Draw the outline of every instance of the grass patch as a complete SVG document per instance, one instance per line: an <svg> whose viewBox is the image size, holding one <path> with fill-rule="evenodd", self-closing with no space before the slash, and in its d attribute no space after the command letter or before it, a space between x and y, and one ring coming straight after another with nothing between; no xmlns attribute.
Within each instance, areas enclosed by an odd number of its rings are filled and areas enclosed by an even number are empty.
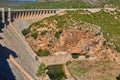
<svg viewBox="0 0 120 80"><path fill-rule="evenodd" d="M30 28L28 28L23 30L22 29L22 33L25 37L29 32L30 34Z"/></svg>
<svg viewBox="0 0 120 80"><path fill-rule="evenodd" d="M47 73L49 76L51 80L65 80L66 78L66 76L63 69L63 65L54 65L46 67L48 68L48 72Z"/></svg>
<svg viewBox="0 0 120 80"><path fill-rule="evenodd" d="M47 68L47 66L43 63L42 62L39 66L38 70L37 71L36 76L41 77L39 76L44 76L46 73L45 72Z"/></svg>
<svg viewBox="0 0 120 80"><path fill-rule="evenodd" d="M44 35L47 35L45 34L49 31L45 30L41 32L42 37Z"/></svg>
<svg viewBox="0 0 120 80"><path fill-rule="evenodd" d="M80 19L83 21L93 24L98 25L100 27L101 27L103 33L105 38L106 38L106 40L110 41L108 42L113 42L115 44L116 48L117 51L120 52L120 36L119 38L120 32L120 23L119 19L117 19L113 18L117 15L113 15L107 12L101 11L102 12L94 13L89 14L91 15L87 14L79 15ZM120 12L118 12L118 16L120 16Z"/></svg>
<svg viewBox="0 0 120 80"><path fill-rule="evenodd" d="M49 56L50 54L51 53L47 50L45 50L39 49L38 52L35 53L39 56Z"/></svg>
<svg viewBox="0 0 120 80"><path fill-rule="evenodd" d="M79 62L73 62L69 65L67 66L71 74L72 75L78 80L87 80L91 79L96 80L116 80L116 76L120 75L119 74L119 70L120 70L119 64L115 63L117 62L105 61L84 61L86 60Z"/></svg>
<svg viewBox="0 0 120 80"><path fill-rule="evenodd" d="M68 66L69 65L73 62L69 61L66 61L68 62L64 63Z"/></svg>
<svg viewBox="0 0 120 80"><path fill-rule="evenodd" d="M34 32L30 35L35 39L38 37L38 33L36 32Z"/></svg>
<svg viewBox="0 0 120 80"><path fill-rule="evenodd" d="M61 16L59 16L57 15L46 18L41 21L40 20L37 26L41 27L43 27L44 23L43 25L44 21L47 21L47 23L53 23L55 21L57 22L53 24L55 25L55 27L59 30L64 30L69 28L73 28L82 29L80 28L85 27L84 25L88 23L91 23L88 25L92 25L93 24L100 27L103 34L106 39L107 42L110 42L114 44L115 45L114 49L115 47L116 51L120 52L120 35L119 37L120 33L120 12L116 11L114 12L110 11L112 12L106 12L102 10L102 11L95 13L85 14L81 14L79 13L84 13L85 11L78 10L76 11L66 11L66 14L65 14ZM60 35L62 32L63 31L58 31L55 33L55 37L58 39L59 39ZM45 25L45 27L49 27L49 25ZM102 33L99 33L95 35L99 35ZM47 31L43 32L43 34L47 33L45 32ZM109 46L112 48L113 46L114 45ZM34 23L33 26L35 26ZM105 45L104 43L103 45ZM117 14L114 14L115 13ZM116 17L118 18L115 18ZM41 25L42 23L42 26Z"/></svg>
<svg viewBox="0 0 120 80"><path fill-rule="evenodd" d="M58 40L59 39L61 34L61 33L64 31L60 30L59 31L55 33L55 36Z"/></svg>
<svg viewBox="0 0 120 80"><path fill-rule="evenodd" d="M51 2L41 2L31 3L29 4L16 7L16 8L25 9L34 9L38 8L43 9L49 9L62 8L80 8L83 7L81 8L88 7L94 7L92 5L88 4L87 5L84 1L80 0L73 0L75 1L71 0L67 1L67 0L66 1L62 0L63 1ZM31 7L31 5L32 5L32 6Z"/></svg>
<svg viewBox="0 0 120 80"><path fill-rule="evenodd" d="M85 58L90 58L90 55L87 55L86 53Z"/></svg>

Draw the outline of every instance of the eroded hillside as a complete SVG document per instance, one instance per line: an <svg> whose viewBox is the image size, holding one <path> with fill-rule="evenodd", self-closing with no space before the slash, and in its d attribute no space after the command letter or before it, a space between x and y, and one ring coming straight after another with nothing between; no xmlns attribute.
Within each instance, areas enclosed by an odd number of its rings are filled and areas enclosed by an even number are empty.
<svg viewBox="0 0 120 80"><path fill-rule="evenodd" d="M85 60L76 61L74 62L76 59L68 61L66 64L71 74L75 79L80 80L80 79L85 80L91 80L89 79L96 80L114 80L119 78L119 74L120 74L119 70L120 54L119 55L120 49L120 21L120 13L119 11L115 11L101 10L100 12L92 13L88 11L83 11L77 10L79 11L65 11L50 17L48 17L40 21L34 23L29 26L29 28L23 30L22 32L30 46L35 51L38 56L47 56L51 57L53 54L56 58L56 54L59 58L59 56L69 54L78 54L79 58L83 56ZM91 61L90 58L96 59L92 61Z"/></svg>
<svg viewBox="0 0 120 80"><path fill-rule="evenodd" d="M65 11L67 12L63 12L54 16L53 16L46 18L41 21L36 22L31 25L30 26L28 29L23 30L23 33L26 37L26 39L32 48L36 53L39 53L40 51L44 51L44 50L48 52L52 55L55 55L56 52L64 52L73 53L84 54L88 54L94 56L98 56L102 58L108 56L109 59L112 55L107 56L109 55L107 54L115 53L119 52L119 46L120 45L115 43L117 42L119 43L119 37L118 35L120 34L118 30L119 30L119 12L114 12L101 11L97 13L92 13L85 11ZM92 24L88 23L84 22L88 20L93 22L90 23L94 23ZM110 20L104 19L106 18L111 18ZM112 24L113 21L117 21L116 22ZM113 38L116 37L113 41L112 37ZM102 22L103 19L106 20ZM97 24L101 24L97 26L96 26ZM110 36L110 35L114 35L115 36ZM111 22L111 25L107 25L110 24ZM107 21L106 22L106 23L103 22ZM116 27L113 26L116 25ZM95 25L92 25L94 24L95 23ZM112 59L114 59L113 57Z"/></svg>

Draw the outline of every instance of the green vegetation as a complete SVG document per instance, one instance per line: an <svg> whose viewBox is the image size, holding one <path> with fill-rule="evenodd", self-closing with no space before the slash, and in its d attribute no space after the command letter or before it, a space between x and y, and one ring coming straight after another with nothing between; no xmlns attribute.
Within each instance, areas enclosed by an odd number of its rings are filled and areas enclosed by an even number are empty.
<svg viewBox="0 0 120 80"><path fill-rule="evenodd" d="M120 0L108 0L107 3L108 4L112 4L119 7L120 9Z"/></svg>
<svg viewBox="0 0 120 80"><path fill-rule="evenodd" d="M51 53L47 50L45 50L39 49L38 52L35 53L39 56L49 56L50 54Z"/></svg>
<svg viewBox="0 0 120 80"><path fill-rule="evenodd" d="M59 31L55 33L55 36L58 40L60 38L60 34L64 31L60 30Z"/></svg>
<svg viewBox="0 0 120 80"><path fill-rule="evenodd" d="M92 61L82 60L84 61L73 62L69 65L67 66L72 76L73 76L79 80L88 80L92 78L94 80L116 80L116 76L118 76L119 78L118 74L119 76L119 72L120 68L118 63L109 61ZM116 67L117 66L119 67Z"/></svg>
<svg viewBox="0 0 120 80"><path fill-rule="evenodd" d="M84 2L85 1L79 0L73 0L75 1L71 0L67 1L67 0L66 1L60 0L62 1L54 2L38 2L25 5L17 7L17 8L26 9L31 9L38 8L45 9L49 9L62 8L80 8L83 7L81 8L88 7L95 7L91 5ZM31 7L31 5L32 5L32 6Z"/></svg>
<svg viewBox="0 0 120 80"><path fill-rule="evenodd" d="M120 33L120 12L116 11L112 12L113 11L107 12L106 12L102 10L100 12L87 14L79 14L81 13L85 13L85 11L77 10L79 11L66 11L66 13L64 15L60 16L57 15L46 18L41 21L36 22L38 23L37 26L42 27L43 27L44 24L44 27L49 27L50 22L51 23L54 23L54 24L57 29L62 30L57 32L56 31L55 36L58 40L60 36L60 34L63 32L61 31L69 28L73 28L73 27L78 29L82 29L80 28L84 27L84 25L90 23L89 25L95 25L100 27L103 34L106 39L106 41L103 45L105 46L107 43L108 41L110 44L114 44L113 45L109 45L109 47L116 49L119 53L120 51L120 35L119 37ZM48 25L43 23L45 21L47 21ZM53 22L55 21L58 23L55 23ZM34 24L30 26L35 26ZM95 34L97 35L101 34L100 32L99 34ZM114 46L115 44L115 48Z"/></svg>
<svg viewBox="0 0 120 80"><path fill-rule="evenodd" d="M85 57L85 58L89 58L91 56L86 54Z"/></svg>
<svg viewBox="0 0 120 80"><path fill-rule="evenodd" d="M75 14L78 15L77 17L80 17L80 20L93 24L98 25L100 28L101 26L102 31L104 35L104 36L108 42L114 43L115 46L117 51L120 52L120 36L119 38L120 32L120 17L119 19L120 15L120 12L118 12L116 11L117 14L115 15L112 14L113 13L115 12L111 12L111 14L109 13L107 12L102 11L97 13L92 13L89 15L90 14L85 14L81 15ZM115 17L118 17L118 19L115 19ZM111 47L114 45L110 46Z"/></svg>
<svg viewBox="0 0 120 80"><path fill-rule="evenodd" d="M53 8L51 9L60 8L91 8L104 7L107 3L108 5L111 4L115 6L118 6L120 9L120 5L118 4L120 4L120 0L99 0L95 1L85 0L66 0L52 1L48 0L50 1L47 0L46 2L39 2L25 3L21 3L9 2L3 1L0 3L0 7L10 7L16 9L37 9L35 8L42 9L49 9Z"/></svg>
<svg viewBox="0 0 120 80"><path fill-rule="evenodd" d="M77 59L79 56L79 54L73 53L72 56L72 58Z"/></svg>
<svg viewBox="0 0 120 80"><path fill-rule="evenodd" d="M44 35L49 31L45 30L41 32L41 35Z"/></svg>
<svg viewBox="0 0 120 80"><path fill-rule="evenodd" d="M22 33L25 37L29 32L30 34L30 28L28 28L23 30L22 29Z"/></svg>
<svg viewBox="0 0 120 80"><path fill-rule="evenodd" d="M69 65L73 62L69 61L66 61L68 62L64 63L68 66Z"/></svg>
<svg viewBox="0 0 120 80"><path fill-rule="evenodd" d="M41 63L36 74L36 76L41 77L39 76L43 76L47 73L45 73L47 68L45 64L43 63Z"/></svg>
<svg viewBox="0 0 120 80"><path fill-rule="evenodd" d="M48 68L48 72L47 73L49 76L51 80L65 80L66 76L63 69L63 65L54 65L46 67Z"/></svg>
<svg viewBox="0 0 120 80"><path fill-rule="evenodd" d="M64 8L91 8L100 7L104 7L105 4L109 4L107 5L112 4L116 6L120 7L119 3L120 5L120 1L118 0L99 0L96 2L97 1L93 2L95 1L91 2L88 0L83 1L85 0L61 0L59 1L54 1L40 2L36 2L23 5L19 6L14 6L16 5L10 7L17 9L15 8L19 9L17 8L22 9L37 9L35 8L44 9L49 9ZM4 6L8 7L6 3L5 5L1 5Z"/></svg>
<svg viewBox="0 0 120 80"><path fill-rule="evenodd" d="M120 73L119 76L116 77L116 80L120 80Z"/></svg>
<svg viewBox="0 0 120 80"><path fill-rule="evenodd" d="M34 32L30 35L35 39L38 37L38 33L36 32Z"/></svg>
<svg viewBox="0 0 120 80"><path fill-rule="evenodd" d="M38 59L38 57L36 55L35 58L36 62Z"/></svg>

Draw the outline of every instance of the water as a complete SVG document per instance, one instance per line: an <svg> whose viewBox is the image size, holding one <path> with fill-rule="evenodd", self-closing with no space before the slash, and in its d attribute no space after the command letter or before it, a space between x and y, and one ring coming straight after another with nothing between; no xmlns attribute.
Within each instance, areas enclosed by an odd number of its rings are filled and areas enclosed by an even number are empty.
<svg viewBox="0 0 120 80"><path fill-rule="evenodd" d="M15 8L17 6L25 5L26 4L36 2L39 0L0 0L0 7L4 7L9 8L7 7Z"/></svg>
<svg viewBox="0 0 120 80"><path fill-rule="evenodd" d="M36 2L38 0L5 0L9 2L9 1L16 2Z"/></svg>
<svg viewBox="0 0 120 80"><path fill-rule="evenodd" d="M51 80L65 80L66 78L66 76L63 69L63 65L51 65L53 66L48 66L48 70L47 74L48 74Z"/></svg>

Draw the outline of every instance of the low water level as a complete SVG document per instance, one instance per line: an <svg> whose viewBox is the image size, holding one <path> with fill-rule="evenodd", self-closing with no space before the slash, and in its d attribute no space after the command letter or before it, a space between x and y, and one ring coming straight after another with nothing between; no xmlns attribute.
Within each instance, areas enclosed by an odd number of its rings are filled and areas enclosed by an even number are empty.
<svg viewBox="0 0 120 80"><path fill-rule="evenodd" d="M47 74L48 74L51 80L65 80L66 78L66 76L63 69L63 65L51 65L53 66L48 66L48 70Z"/></svg>

